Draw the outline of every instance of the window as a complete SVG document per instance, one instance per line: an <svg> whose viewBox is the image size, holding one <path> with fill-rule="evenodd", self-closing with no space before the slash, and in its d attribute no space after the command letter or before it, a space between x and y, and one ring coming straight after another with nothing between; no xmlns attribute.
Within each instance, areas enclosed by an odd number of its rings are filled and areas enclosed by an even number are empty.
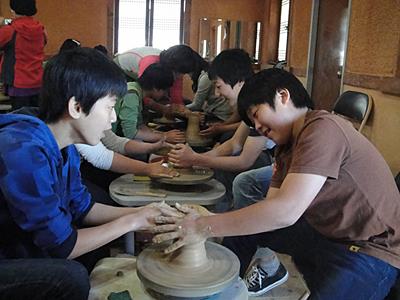
<svg viewBox="0 0 400 300"><path fill-rule="evenodd" d="M286 60L287 45L288 33L289 18L290 0L282 0L281 2L281 6L280 27L279 41L278 50L278 61Z"/></svg>
<svg viewBox="0 0 400 300"><path fill-rule="evenodd" d="M171 46L182 43L183 31L183 18L185 6L185 0L119 0L117 5L118 13L118 31L117 46L118 52L123 52L135 47L152 46L161 49L165 49Z"/></svg>

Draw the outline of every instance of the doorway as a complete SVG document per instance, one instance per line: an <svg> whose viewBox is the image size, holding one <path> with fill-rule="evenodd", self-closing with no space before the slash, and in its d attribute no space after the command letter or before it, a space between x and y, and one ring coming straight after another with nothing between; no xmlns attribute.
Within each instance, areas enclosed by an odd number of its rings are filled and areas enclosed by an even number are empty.
<svg viewBox="0 0 400 300"><path fill-rule="evenodd" d="M307 89L315 103L315 108L331 111L336 100L340 94L343 83L342 77L344 69L348 35L348 30L350 14L351 0L314 0L313 4L312 21L308 63L307 85Z"/></svg>

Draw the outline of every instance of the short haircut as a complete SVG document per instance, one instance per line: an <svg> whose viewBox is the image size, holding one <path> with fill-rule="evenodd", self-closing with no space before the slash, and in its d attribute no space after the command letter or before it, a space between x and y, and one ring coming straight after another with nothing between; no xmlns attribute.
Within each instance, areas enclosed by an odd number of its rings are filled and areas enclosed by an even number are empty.
<svg viewBox="0 0 400 300"><path fill-rule="evenodd" d="M81 46L81 43L77 40L70 38L69 38L64 41L59 50L59 52L61 52L71 50L77 48Z"/></svg>
<svg viewBox="0 0 400 300"><path fill-rule="evenodd" d="M228 84L232 87L238 82L246 80L253 75L252 63L250 57L247 52L242 49L229 49L223 51L215 57L210 66L209 71L209 78L213 80L217 79L217 77L221 78L224 82Z"/></svg>
<svg viewBox="0 0 400 300"><path fill-rule="evenodd" d="M153 63L147 67L141 76L137 80L142 89L147 90L157 89L160 90L165 90L171 87L174 81L174 77L172 71L168 68L159 63Z"/></svg>
<svg viewBox="0 0 400 300"><path fill-rule="evenodd" d="M45 68L40 98L40 118L49 124L58 121L64 114L67 110L69 101L72 97L80 104L84 113L89 114L92 107L98 99L102 98L109 95L121 97L127 93L127 85L123 73L119 67L107 57L96 50L88 48L77 48L72 50L62 52L50 59Z"/></svg>
<svg viewBox="0 0 400 300"><path fill-rule="evenodd" d="M203 59L198 53L188 46L183 44L173 46L165 50L160 53L160 63L169 68L173 71L177 73L186 74L191 73L191 78L193 82L192 89L195 93L197 91L198 81L199 76L202 71L207 71L209 66L208 62Z"/></svg>
<svg viewBox="0 0 400 300"><path fill-rule="evenodd" d="M272 109L275 109L275 99L276 93L283 89L287 89L289 91L292 102L296 108L302 108L307 107L311 109L314 109L314 104L301 82L292 74L282 69L274 68L263 70L253 76L246 81L239 93L238 98L238 111L243 121L250 126L254 125L248 117L248 112L250 108L257 105L266 103L270 105Z"/></svg>
<svg viewBox="0 0 400 300"><path fill-rule="evenodd" d="M26 16L32 16L36 14L37 13L36 2L35 0L10 0L10 7L16 14Z"/></svg>

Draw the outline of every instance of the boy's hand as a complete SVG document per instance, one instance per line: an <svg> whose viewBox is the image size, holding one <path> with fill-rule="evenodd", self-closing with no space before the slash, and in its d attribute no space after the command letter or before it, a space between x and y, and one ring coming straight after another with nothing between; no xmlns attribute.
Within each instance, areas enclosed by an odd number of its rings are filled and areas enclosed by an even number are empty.
<svg viewBox="0 0 400 300"><path fill-rule="evenodd" d="M189 145L185 144L177 144L179 145L175 145L173 149L168 153L168 160L171 164L172 163L178 167L185 168L192 167L195 157L196 154Z"/></svg>
<svg viewBox="0 0 400 300"><path fill-rule="evenodd" d="M218 134L222 132L223 132L222 127L220 124L210 124L208 128L200 131L200 135L207 136L213 136Z"/></svg>
<svg viewBox="0 0 400 300"><path fill-rule="evenodd" d="M185 135L183 132L176 129L168 131L165 134L165 140L170 143L184 143L185 141Z"/></svg>
<svg viewBox="0 0 400 300"><path fill-rule="evenodd" d="M175 170L169 168L162 165L163 164L163 160L157 162L151 163L148 164L149 168L149 171L148 176L151 177L159 177L170 178L174 177L179 176L179 173Z"/></svg>
<svg viewBox="0 0 400 300"><path fill-rule="evenodd" d="M164 202L155 202L142 207L141 207L139 211L133 214L137 221L138 227L132 230L149 230L156 225L155 218L161 216L167 217L169 218L173 217L182 218L184 214L175 208L170 206Z"/></svg>
<svg viewBox="0 0 400 300"><path fill-rule="evenodd" d="M159 216L155 218L155 222L161 224L152 228L152 233L158 233L153 239L153 243L161 243L165 241L179 239L164 250L164 253L170 253L185 245L190 245L204 242L207 238L211 236L211 228L209 227L200 226L196 221L202 216L212 214L207 210L199 209L194 206L176 204L177 209L186 215L183 217L171 217Z"/></svg>

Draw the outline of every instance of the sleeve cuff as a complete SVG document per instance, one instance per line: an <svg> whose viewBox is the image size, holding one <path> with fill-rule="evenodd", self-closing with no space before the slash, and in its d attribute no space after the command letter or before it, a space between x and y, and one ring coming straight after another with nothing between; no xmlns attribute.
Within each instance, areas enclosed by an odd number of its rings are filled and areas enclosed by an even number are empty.
<svg viewBox="0 0 400 300"><path fill-rule="evenodd" d="M60 258L67 258L72 251L76 243L77 239L77 231L74 229L67 239L62 243L53 248L48 250L49 253L51 257Z"/></svg>

